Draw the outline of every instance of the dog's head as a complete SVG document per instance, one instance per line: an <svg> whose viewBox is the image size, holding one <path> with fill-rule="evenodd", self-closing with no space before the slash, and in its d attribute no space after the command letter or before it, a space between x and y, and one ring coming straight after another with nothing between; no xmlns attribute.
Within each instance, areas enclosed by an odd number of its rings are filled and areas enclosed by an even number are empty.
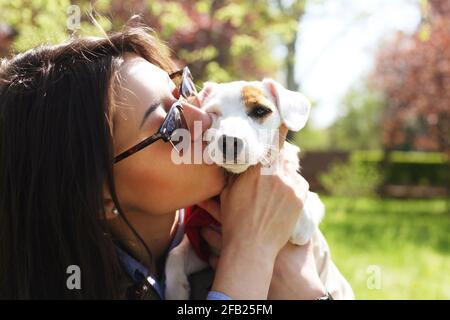
<svg viewBox="0 0 450 320"><path fill-rule="evenodd" d="M288 90L278 83L270 79L251 82L239 81L219 84L210 82L206 83L200 95L201 107L213 117L213 125L205 134L209 142L205 152L209 160L223 167L227 170L234 173L240 173L244 171L250 166L258 163L267 161L267 156L276 146L276 139L279 127L283 124L290 130L297 131L304 127L309 116L310 108L310 103L302 94Z"/></svg>

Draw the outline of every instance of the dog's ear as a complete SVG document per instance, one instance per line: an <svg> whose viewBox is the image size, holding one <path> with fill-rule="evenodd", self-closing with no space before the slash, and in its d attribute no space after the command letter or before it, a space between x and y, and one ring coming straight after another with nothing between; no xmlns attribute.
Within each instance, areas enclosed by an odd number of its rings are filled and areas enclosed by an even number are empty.
<svg viewBox="0 0 450 320"><path fill-rule="evenodd" d="M307 98L300 93L285 89L281 84L271 79L264 79L263 83L272 95L276 103L276 105L280 113L281 119L288 129L294 131L298 131L304 127L309 116L311 105Z"/></svg>
<svg viewBox="0 0 450 320"><path fill-rule="evenodd" d="M206 100L213 89L218 85L217 83L208 81L204 83L203 87L199 93L197 97L198 100L201 106L205 100Z"/></svg>

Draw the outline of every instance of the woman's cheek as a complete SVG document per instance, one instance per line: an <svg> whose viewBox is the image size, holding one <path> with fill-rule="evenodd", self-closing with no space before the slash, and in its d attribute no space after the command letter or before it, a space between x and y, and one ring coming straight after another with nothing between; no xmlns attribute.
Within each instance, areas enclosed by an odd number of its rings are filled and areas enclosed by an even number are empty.
<svg viewBox="0 0 450 320"><path fill-rule="evenodd" d="M133 157L126 167L119 168L116 183L119 196L122 204L130 209L137 210L151 214L163 214L184 207L189 206L219 194L226 183L222 169L214 165L198 164L175 164L171 158L172 148L170 144L157 142L146 150L142 150Z"/></svg>
<svg viewBox="0 0 450 320"><path fill-rule="evenodd" d="M118 164L115 169L115 183L120 202L124 209L144 211L153 211L162 205L161 198L168 188L165 177L166 173L163 166L161 166L162 162L158 157L158 152L155 152L153 156L144 149Z"/></svg>

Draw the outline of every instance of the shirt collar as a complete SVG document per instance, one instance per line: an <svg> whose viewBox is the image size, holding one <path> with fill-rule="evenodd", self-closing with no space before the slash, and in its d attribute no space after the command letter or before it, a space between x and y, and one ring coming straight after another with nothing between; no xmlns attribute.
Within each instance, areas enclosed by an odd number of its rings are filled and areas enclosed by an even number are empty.
<svg viewBox="0 0 450 320"><path fill-rule="evenodd" d="M161 296L163 296L160 287L155 279L149 275L149 270L140 262L134 258L124 250L117 245L115 247L122 265L127 273L135 283L140 283L146 278L152 286L156 289ZM176 233L169 247L169 252L174 248L182 241L184 233L184 217L185 213L183 208L178 211L178 224Z"/></svg>

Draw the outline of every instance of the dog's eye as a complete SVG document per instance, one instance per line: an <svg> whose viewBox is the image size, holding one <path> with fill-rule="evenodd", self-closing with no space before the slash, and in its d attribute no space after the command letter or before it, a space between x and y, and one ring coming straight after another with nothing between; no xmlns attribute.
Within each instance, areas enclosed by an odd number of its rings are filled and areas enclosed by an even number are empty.
<svg viewBox="0 0 450 320"><path fill-rule="evenodd" d="M272 112L272 110L264 106L261 105L257 105L259 106L255 106L249 113L249 116L253 118L261 118Z"/></svg>

